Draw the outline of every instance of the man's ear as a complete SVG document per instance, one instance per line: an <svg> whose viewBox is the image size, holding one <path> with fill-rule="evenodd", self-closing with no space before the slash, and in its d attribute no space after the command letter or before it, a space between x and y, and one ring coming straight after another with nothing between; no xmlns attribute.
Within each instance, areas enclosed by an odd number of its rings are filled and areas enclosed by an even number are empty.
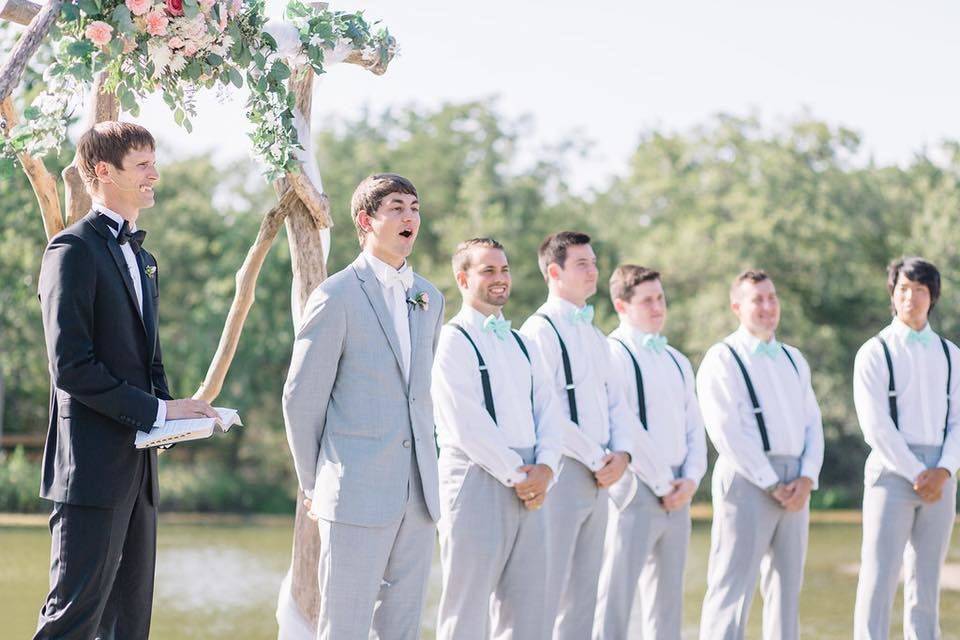
<svg viewBox="0 0 960 640"><path fill-rule="evenodd" d="M357 220L359 226L364 232L368 233L372 231L372 225L370 221L371 217L365 210L362 209L358 211Z"/></svg>
<svg viewBox="0 0 960 640"><path fill-rule="evenodd" d="M551 263L547 265L547 270L548 280L559 280L560 276L562 270L559 264L555 263Z"/></svg>
<svg viewBox="0 0 960 640"><path fill-rule="evenodd" d="M467 289L467 273L463 270L456 272L455 276L455 280L459 288L463 290Z"/></svg>
<svg viewBox="0 0 960 640"><path fill-rule="evenodd" d="M110 182L110 165L105 161L100 161L95 164L94 172L98 182Z"/></svg>
<svg viewBox="0 0 960 640"><path fill-rule="evenodd" d="M613 305L615 310L619 314L626 314L626 302L618 297L613 300Z"/></svg>

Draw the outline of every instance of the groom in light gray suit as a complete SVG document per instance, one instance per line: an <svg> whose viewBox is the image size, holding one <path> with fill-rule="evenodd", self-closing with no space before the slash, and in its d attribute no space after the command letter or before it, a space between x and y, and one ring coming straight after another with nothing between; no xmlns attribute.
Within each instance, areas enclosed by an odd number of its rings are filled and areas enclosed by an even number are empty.
<svg viewBox="0 0 960 640"><path fill-rule="evenodd" d="M319 568L320 612L318 639L367 640L371 633L384 640L418 638L439 513L437 469L432 403L430 394L432 362L444 316L442 295L406 263L421 225L417 192L411 181L394 174L376 174L365 179L354 192L351 210L363 252L350 266L327 279L310 295L295 342L283 399L286 430L300 484L312 516L318 520L321 543Z"/></svg>

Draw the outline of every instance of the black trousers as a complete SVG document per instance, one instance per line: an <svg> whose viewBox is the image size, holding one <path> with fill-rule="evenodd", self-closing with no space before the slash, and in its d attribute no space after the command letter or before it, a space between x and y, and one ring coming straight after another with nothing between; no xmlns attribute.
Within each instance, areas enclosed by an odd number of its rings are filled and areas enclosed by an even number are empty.
<svg viewBox="0 0 960 640"><path fill-rule="evenodd" d="M125 501L114 509L55 503L50 519L51 543L50 591L40 612L37 631L33 639L118 640L148 639L152 607L156 547L157 511L150 487L149 456L143 456L138 484L132 487Z"/></svg>

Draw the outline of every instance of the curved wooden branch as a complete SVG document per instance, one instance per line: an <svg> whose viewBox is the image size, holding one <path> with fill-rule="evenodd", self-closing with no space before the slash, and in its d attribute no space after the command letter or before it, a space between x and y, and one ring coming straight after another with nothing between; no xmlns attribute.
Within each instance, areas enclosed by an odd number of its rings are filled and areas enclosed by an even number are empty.
<svg viewBox="0 0 960 640"><path fill-rule="evenodd" d="M31 21L26 32L16 44L9 57L0 68L0 101L8 97L15 86L19 83L21 75L28 62L59 15L63 0L50 0Z"/></svg>
<svg viewBox="0 0 960 640"><path fill-rule="evenodd" d="M391 37L388 47L388 53L385 59L378 58L372 59L365 57L362 51L356 50L349 53L343 61L348 64L352 64L359 65L377 75L382 75L386 72L387 68L395 53L396 47L396 43L395 39Z"/></svg>
<svg viewBox="0 0 960 640"><path fill-rule="evenodd" d="M104 91L103 86L107 75L103 72L95 78L88 101L84 121L84 127L89 128L98 123L110 120L117 120L119 116L119 101L114 94ZM77 221L90 210L91 200L77 168L76 159L61 172L64 183L65 199L68 225Z"/></svg>
<svg viewBox="0 0 960 640"><path fill-rule="evenodd" d="M234 296L216 352L203 382L193 397L212 402L219 394L237 348L245 320L255 300L255 288L261 268L274 240L297 198L296 194L290 191L266 214L260 226L256 240L249 250L244 261L236 275L236 287Z"/></svg>
<svg viewBox="0 0 960 640"><path fill-rule="evenodd" d="M40 209L47 238L49 239L64 228L64 224L57 189L57 182L53 176L47 169L42 160L25 153L20 153L17 157L34 190ZM0 102L0 127L4 136L8 135L17 121L11 97L7 97Z"/></svg>

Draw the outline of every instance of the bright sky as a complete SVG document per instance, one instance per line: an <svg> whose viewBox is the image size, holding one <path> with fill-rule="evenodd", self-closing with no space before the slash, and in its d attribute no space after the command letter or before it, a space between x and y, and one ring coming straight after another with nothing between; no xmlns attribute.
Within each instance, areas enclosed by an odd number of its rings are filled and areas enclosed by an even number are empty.
<svg viewBox="0 0 960 640"><path fill-rule="evenodd" d="M705 122L715 113L757 114L772 127L807 110L816 117L860 131L877 161L902 163L923 146L947 138L960 139L960 90L956 70L960 55L960 2L945 0L911 3L889 0L808 0L802 3L765 0L651 2L647 1L492 0L487 2L456 0L382 0L367 2L333 1L330 8L345 10L364 9L369 19L381 19L398 39L402 51L381 78L349 65L334 66L315 89L315 127L330 117L348 117L364 105L379 108L415 104L430 106L498 95L500 108L508 117L533 116L535 142L549 144L573 132L594 143L592 155L574 165L578 187L598 186L613 172L622 170L642 131L650 128L683 129ZM141 120L178 152L216 150L219 156L235 157L249 153L240 94L229 105L218 104L213 96L201 99L194 135L180 131L159 99L149 102Z"/></svg>

